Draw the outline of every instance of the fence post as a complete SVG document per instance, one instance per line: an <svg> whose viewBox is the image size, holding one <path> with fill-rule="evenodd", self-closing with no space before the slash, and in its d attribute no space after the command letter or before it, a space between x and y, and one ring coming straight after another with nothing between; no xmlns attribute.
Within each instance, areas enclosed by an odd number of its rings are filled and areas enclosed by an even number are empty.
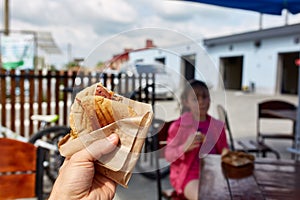
<svg viewBox="0 0 300 200"><path fill-rule="evenodd" d="M25 130L25 124L24 126L25 116L25 110L24 106L25 102L25 89L24 85L25 79L25 75L26 75L24 70L21 70L20 79L20 103L19 101L20 105L20 130ZM24 132L21 131L20 133L23 137L24 136Z"/></svg>
<svg viewBox="0 0 300 200"><path fill-rule="evenodd" d="M35 87L34 80L35 76L35 72L32 70L30 70L28 76L29 82L29 135L33 134L34 130L33 126L33 122L30 118L34 113L34 99ZM40 92L42 92L41 90Z"/></svg>
<svg viewBox="0 0 300 200"><path fill-rule="evenodd" d="M0 91L1 96L0 98L1 98L0 102L2 107L1 108L1 124L2 126L6 126L6 102L7 94L6 87L7 89L6 82L6 70L2 69L0 69L1 82L0 83L1 84Z"/></svg>
<svg viewBox="0 0 300 200"><path fill-rule="evenodd" d="M55 75L54 73L55 79L55 87L54 91L56 91L55 94L55 114L59 114L59 103L62 91L60 90L61 78L60 73L59 71L55 71ZM55 123L58 124L58 121Z"/></svg>
<svg viewBox="0 0 300 200"><path fill-rule="evenodd" d="M64 71L63 76L63 84L65 89L63 94L63 103L64 101L63 108L63 124L67 124L68 115L67 113L68 109L67 105L68 97L68 91L66 89L69 89L70 86L68 84L69 80L68 71Z"/></svg>
<svg viewBox="0 0 300 200"><path fill-rule="evenodd" d="M16 110L15 112L16 97L15 93L16 87L16 77L15 70L11 70L10 73L11 77L10 90L10 102L11 106L10 115L10 128L12 131L16 131L15 124L15 120L16 120L15 116Z"/></svg>

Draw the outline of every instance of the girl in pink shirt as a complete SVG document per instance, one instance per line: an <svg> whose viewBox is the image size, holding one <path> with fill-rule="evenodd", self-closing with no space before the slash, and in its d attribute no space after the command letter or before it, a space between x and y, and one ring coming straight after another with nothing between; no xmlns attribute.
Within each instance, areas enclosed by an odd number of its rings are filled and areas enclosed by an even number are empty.
<svg viewBox="0 0 300 200"><path fill-rule="evenodd" d="M183 106L182 110L183 114L171 124L168 135L167 144L165 151L165 158L171 163L170 170L170 181L179 196L188 199L198 199L199 176L200 158L208 154L220 154L224 148L228 148L224 127L224 123L214 118L207 114L210 104L210 96L208 88L204 82L196 80L191 80L186 86L181 96L181 99Z"/></svg>

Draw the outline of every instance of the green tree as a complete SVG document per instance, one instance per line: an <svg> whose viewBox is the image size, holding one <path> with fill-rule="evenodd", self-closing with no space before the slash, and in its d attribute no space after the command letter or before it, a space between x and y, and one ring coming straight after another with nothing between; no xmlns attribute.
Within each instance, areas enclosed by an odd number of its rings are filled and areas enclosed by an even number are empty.
<svg viewBox="0 0 300 200"><path fill-rule="evenodd" d="M101 70L105 69L105 65L106 67L105 62L101 61L100 60L97 64L96 68L100 70Z"/></svg>
<svg viewBox="0 0 300 200"><path fill-rule="evenodd" d="M79 66L78 62L70 61L72 62L67 63L65 67L67 68L65 69L69 69L67 70L74 68L74 67L78 67Z"/></svg>

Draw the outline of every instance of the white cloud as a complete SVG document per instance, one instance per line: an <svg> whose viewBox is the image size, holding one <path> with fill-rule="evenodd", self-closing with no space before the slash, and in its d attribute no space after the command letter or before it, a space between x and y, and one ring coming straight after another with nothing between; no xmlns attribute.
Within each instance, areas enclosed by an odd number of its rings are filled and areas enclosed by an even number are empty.
<svg viewBox="0 0 300 200"><path fill-rule="evenodd" d="M249 31L258 30L259 24L259 14L255 12L241 10L188 2L167 0L114 0L110 1L104 0L88 0L84 1L64 0L33 0L29 1L19 0L10 1L10 29L18 30L48 31L52 33L56 42L63 51L63 53L60 58L55 55L55 61L67 62L67 47L70 43L72 47L72 57L87 57L91 51L97 47L105 46L98 58L105 59L110 57L114 54L122 52L124 48L142 48L147 38L154 39L154 43L158 45L167 45L173 42L179 42L169 35L168 31L174 31L196 40L204 37L206 38ZM285 23L284 16L277 16L263 15L263 27L281 26ZM288 19L289 23L299 23L300 19L300 15L289 15ZM149 31L142 30L150 27L162 30L160 31ZM3 15L0 16L0 26L3 26ZM3 3L0 7L3 11ZM135 33L134 36L128 33Z"/></svg>

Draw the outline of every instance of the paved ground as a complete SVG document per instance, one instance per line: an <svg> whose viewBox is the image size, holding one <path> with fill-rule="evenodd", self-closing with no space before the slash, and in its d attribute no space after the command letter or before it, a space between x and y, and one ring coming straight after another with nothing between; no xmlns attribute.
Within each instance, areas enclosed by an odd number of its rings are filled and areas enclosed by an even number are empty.
<svg viewBox="0 0 300 200"><path fill-rule="evenodd" d="M234 138L244 140L255 139L256 135L256 107L258 102L268 99L283 99L293 103L298 104L298 98L294 95L277 95L273 96L263 95L259 95L251 93L245 93L229 91L225 92L211 92L212 99L212 103L210 111L212 115L217 117L216 108L215 110L217 104L222 104L227 109ZM150 180L139 174L134 173L130 181L127 189L123 188L119 186L114 200L137 200L141 199L146 200L153 200L157 199L157 184L155 180ZM156 111L156 116L168 120L176 119L179 115L178 105L176 101L165 101L157 102ZM280 152L283 159L290 159L290 155L286 150L292 143L281 141L279 142L272 142L268 144L274 147ZM286 127L286 124L276 124L272 123L270 126L277 130ZM169 188L170 184L167 176L162 181L162 188Z"/></svg>

